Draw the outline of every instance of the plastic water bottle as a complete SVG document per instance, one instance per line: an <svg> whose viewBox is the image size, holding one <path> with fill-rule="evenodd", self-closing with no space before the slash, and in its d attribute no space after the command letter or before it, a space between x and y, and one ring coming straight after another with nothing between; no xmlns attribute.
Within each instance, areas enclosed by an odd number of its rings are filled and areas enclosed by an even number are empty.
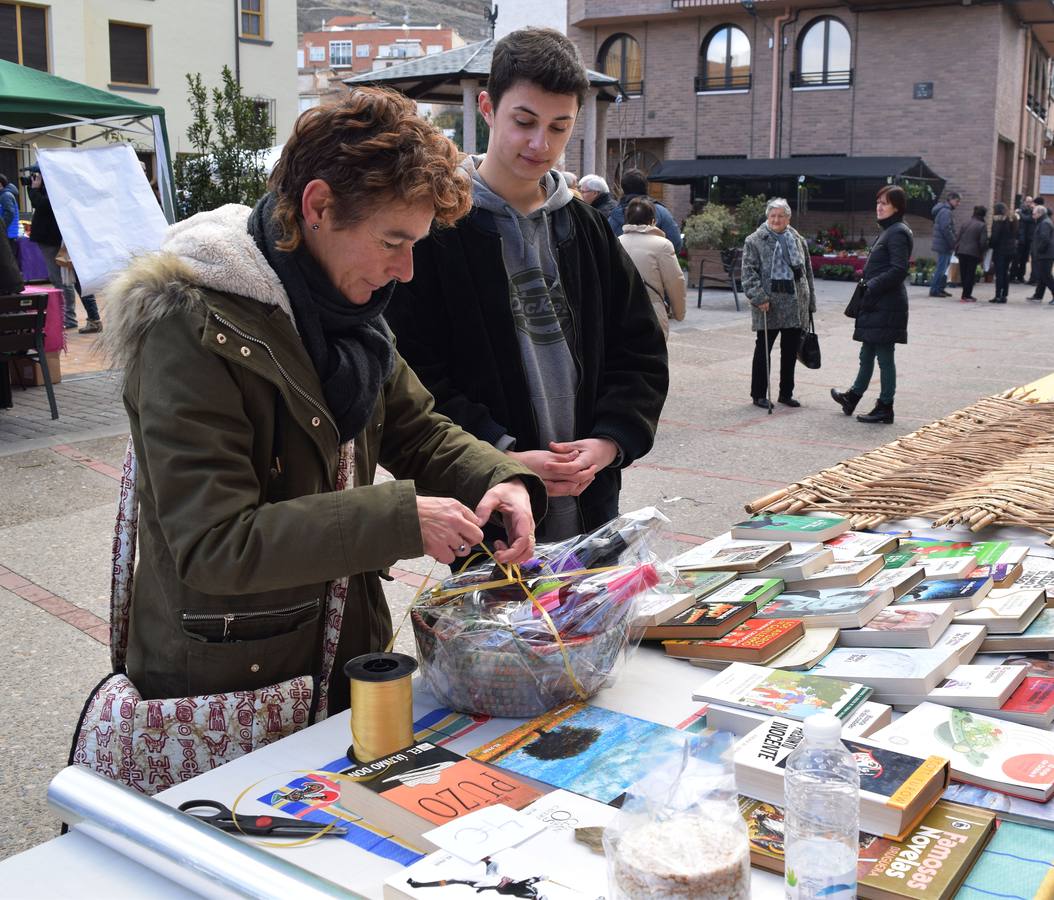
<svg viewBox="0 0 1054 900"><path fill-rule="evenodd" d="M785 897L789 900L851 900L856 896L859 829L859 774L855 759L841 742L841 721L831 713L818 713L803 722L803 739L787 759L785 778Z"/></svg>

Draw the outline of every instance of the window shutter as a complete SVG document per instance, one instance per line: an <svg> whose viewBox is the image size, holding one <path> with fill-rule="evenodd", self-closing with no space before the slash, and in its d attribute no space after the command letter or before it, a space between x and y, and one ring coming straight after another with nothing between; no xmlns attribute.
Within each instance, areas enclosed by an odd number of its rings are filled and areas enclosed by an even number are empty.
<svg viewBox="0 0 1054 900"><path fill-rule="evenodd" d="M112 23L109 24L111 81L117 83L149 85L149 68L147 43L148 33L146 28L135 26Z"/></svg>
<svg viewBox="0 0 1054 900"><path fill-rule="evenodd" d="M48 68L47 39L46 34L46 12L45 8L22 6L21 10L22 64L27 67L47 72Z"/></svg>

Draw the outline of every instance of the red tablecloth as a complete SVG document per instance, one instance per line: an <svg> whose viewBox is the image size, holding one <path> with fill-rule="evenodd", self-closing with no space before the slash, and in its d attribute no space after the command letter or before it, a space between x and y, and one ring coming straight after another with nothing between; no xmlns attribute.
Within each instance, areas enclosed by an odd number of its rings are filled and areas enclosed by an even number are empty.
<svg viewBox="0 0 1054 900"><path fill-rule="evenodd" d="M864 257L843 257L835 256L813 255L811 258L811 262L814 273L818 273L819 269L824 266L834 266L847 265L852 266L857 274L861 274L868 258Z"/></svg>
<svg viewBox="0 0 1054 900"><path fill-rule="evenodd" d="M23 293L29 294L46 293L48 297L45 325L45 339L44 344L45 352L59 351L65 349L63 296L62 291L49 285L25 287Z"/></svg>

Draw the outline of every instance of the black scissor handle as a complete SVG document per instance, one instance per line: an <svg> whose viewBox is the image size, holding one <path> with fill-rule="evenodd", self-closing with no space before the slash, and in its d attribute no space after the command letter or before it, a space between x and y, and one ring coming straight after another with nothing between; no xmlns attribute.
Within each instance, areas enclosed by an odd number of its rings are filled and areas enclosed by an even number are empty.
<svg viewBox="0 0 1054 900"><path fill-rule="evenodd" d="M225 821L233 825L234 819L232 811L222 803L212 800L205 799L186 801L178 806L178 810L186 813L204 821L214 824ZM212 810L211 815L203 812L197 812L197 810Z"/></svg>

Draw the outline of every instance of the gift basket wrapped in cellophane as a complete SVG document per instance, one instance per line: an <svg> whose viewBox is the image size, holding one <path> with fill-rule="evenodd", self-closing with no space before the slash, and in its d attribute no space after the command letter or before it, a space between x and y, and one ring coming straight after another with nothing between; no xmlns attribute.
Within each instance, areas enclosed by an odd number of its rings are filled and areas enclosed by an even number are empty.
<svg viewBox="0 0 1054 900"><path fill-rule="evenodd" d="M424 682L439 702L456 711L504 717L534 717L568 701L591 697L613 677L641 635L632 626L637 597L660 581L659 562L652 549L667 518L651 507L618 517L593 532L561 542L537 545L534 557L517 568L497 564L487 551L469 558L464 568L414 600L411 615Z"/></svg>

